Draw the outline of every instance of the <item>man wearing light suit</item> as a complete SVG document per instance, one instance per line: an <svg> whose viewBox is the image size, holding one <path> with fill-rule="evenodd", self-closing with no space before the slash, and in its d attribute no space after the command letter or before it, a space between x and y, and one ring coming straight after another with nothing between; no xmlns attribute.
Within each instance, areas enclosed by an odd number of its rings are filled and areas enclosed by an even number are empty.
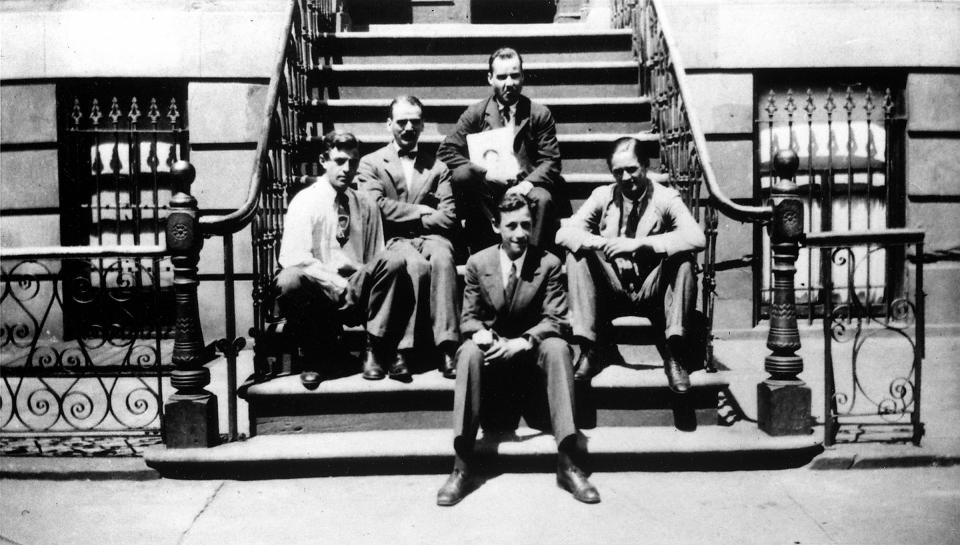
<svg viewBox="0 0 960 545"><path fill-rule="evenodd" d="M457 371L454 403L455 463L453 472L438 493L437 502L443 506L455 505L470 492L476 463L474 445L480 426L487 432L514 430L521 413L532 427L551 429L558 446L557 483L584 503L599 503L599 494L579 468L576 459L582 455L577 442L578 435L574 421L572 353L564 337L568 333L567 306L559 258L530 245L532 219L528 202L522 195L508 194L499 205L496 228L502 242L473 255L467 262L461 328L465 340L456 353Z"/></svg>
<svg viewBox="0 0 960 545"><path fill-rule="evenodd" d="M650 179L647 158L641 154L639 140L626 136L615 142L607 162L616 182L596 189L588 199L557 233L556 242L568 251L566 263L574 339L582 347L576 373L577 380L588 380L601 371L600 351L609 341L610 319L627 314L640 314L648 317L664 333L658 343L670 388L677 393L685 393L691 385L682 361L682 354L690 352L689 318L693 314L697 291L692 257L706 246L704 233L685 205L679 193Z"/></svg>
<svg viewBox="0 0 960 545"><path fill-rule="evenodd" d="M453 357L459 338L456 304L456 272L451 239L458 227L456 210L450 184L450 172L444 163L425 151L417 149L423 126L423 105L416 97L405 95L396 98L390 103L387 127L393 137L392 142L361 159L358 172L359 188L374 197L382 213L387 247L404 254L408 262L417 262L430 269L430 290L417 294L418 300L428 296L434 342L442 351L441 373L452 379L455 373Z"/></svg>
<svg viewBox="0 0 960 545"><path fill-rule="evenodd" d="M561 160L555 122L550 110L521 94L524 80L521 55L511 48L501 48L489 56L487 80L492 90L492 95L468 107L458 120L455 130L445 138L438 151L438 156L452 171L452 181L459 215L465 222L465 239L472 253L500 241L491 226L498 204L506 192L525 195L532 205L532 243L544 249L553 248L554 235L559 225L559 218L570 214L570 206L561 172ZM508 127L514 132L513 149L520 168L518 172L491 171L469 159L467 135Z"/></svg>

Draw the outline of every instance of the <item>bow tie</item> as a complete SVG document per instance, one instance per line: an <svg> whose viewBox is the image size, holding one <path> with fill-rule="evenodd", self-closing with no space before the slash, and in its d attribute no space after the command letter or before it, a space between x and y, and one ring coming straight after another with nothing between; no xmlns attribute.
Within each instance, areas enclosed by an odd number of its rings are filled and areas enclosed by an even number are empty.
<svg viewBox="0 0 960 545"><path fill-rule="evenodd" d="M400 149L398 152L398 156L402 158L407 157L411 159L416 159L418 153L416 149L410 150L409 151Z"/></svg>

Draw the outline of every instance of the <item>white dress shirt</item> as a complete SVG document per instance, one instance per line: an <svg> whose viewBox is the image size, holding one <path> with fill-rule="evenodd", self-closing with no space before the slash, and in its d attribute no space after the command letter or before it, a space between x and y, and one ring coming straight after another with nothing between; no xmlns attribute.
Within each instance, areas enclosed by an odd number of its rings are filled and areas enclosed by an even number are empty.
<svg viewBox="0 0 960 545"><path fill-rule="evenodd" d="M300 191L291 201L286 214L279 258L280 267L302 267L306 273L318 279L325 292L335 299L347 288L347 279L337 272L345 265L351 265L357 270L364 264L366 256L379 252L384 246L381 221L375 205L350 188L346 190L347 201L350 211L349 235L346 244L341 246L337 239L339 213L336 198L336 192L324 176ZM376 208L376 214L364 213L364 208ZM364 216L374 218L368 225L364 225ZM374 248L365 247L371 239ZM370 228L374 233L365 233Z"/></svg>
<svg viewBox="0 0 960 545"><path fill-rule="evenodd" d="M520 274L527 254L526 250L521 256L512 262L501 246L500 251L500 259L501 277L503 282L503 286L506 288L510 277L511 265L515 263L516 265L516 270L515 275L519 280Z"/></svg>

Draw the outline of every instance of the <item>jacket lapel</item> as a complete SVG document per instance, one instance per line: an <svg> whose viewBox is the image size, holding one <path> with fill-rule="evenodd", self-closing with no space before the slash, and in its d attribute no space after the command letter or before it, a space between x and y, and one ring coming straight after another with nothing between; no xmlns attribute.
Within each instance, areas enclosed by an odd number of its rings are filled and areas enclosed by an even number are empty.
<svg viewBox="0 0 960 545"><path fill-rule="evenodd" d="M482 289L486 292L496 314L498 314L503 310L506 305L503 281L501 276L499 248L494 247L487 258L485 263L481 266L482 273L480 281Z"/></svg>
<svg viewBox="0 0 960 545"><path fill-rule="evenodd" d="M405 179L401 162L394 145L389 145L386 152L383 157L384 164L384 168L392 179L397 200L407 201L408 183Z"/></svg>
<svg viewBox="0 0 960 545"><path fill-rule="evenodd" d="M495 129L502 128L503 126L499 111L498 103L495 97L491 96L487 101L487 104L485 110L486 123L490 130Z"/></svg>
<svg viewBox="0 0 960 545"><path fill-rule="evenodd" d="M654 204L654 186L652 180L647 193L637 204L642 207L642 212L638 222L636 233L636 238L647 236L658 226L659 216L656 211L656 207Z"/></svg>
<svg viewBox="0 0 960 545"><path fill-rule="evenodd" d="M416 188L415 193L411 193L407 202L416 203L420 203L425 195L433 190L424 178L428 176L429 172L425 167L422 155L422 150L418 153L414 164L413 175L416 179L408 182L407 185L408 189L411 187Z"/></svg>

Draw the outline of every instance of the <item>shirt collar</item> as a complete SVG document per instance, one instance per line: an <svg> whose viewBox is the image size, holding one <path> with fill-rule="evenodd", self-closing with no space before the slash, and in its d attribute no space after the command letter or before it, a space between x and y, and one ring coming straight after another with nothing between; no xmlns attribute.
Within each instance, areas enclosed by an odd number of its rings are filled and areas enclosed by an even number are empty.
<svg viewBox="0 0 960 545"><path fill-rule="evenodd" d="M500 245L499 249L501 270L504 276L509 272L511 263L516 263L517 273L519 275L529 251L525 251L520 257L515 260L511 261L504 249Z"/></svg>

